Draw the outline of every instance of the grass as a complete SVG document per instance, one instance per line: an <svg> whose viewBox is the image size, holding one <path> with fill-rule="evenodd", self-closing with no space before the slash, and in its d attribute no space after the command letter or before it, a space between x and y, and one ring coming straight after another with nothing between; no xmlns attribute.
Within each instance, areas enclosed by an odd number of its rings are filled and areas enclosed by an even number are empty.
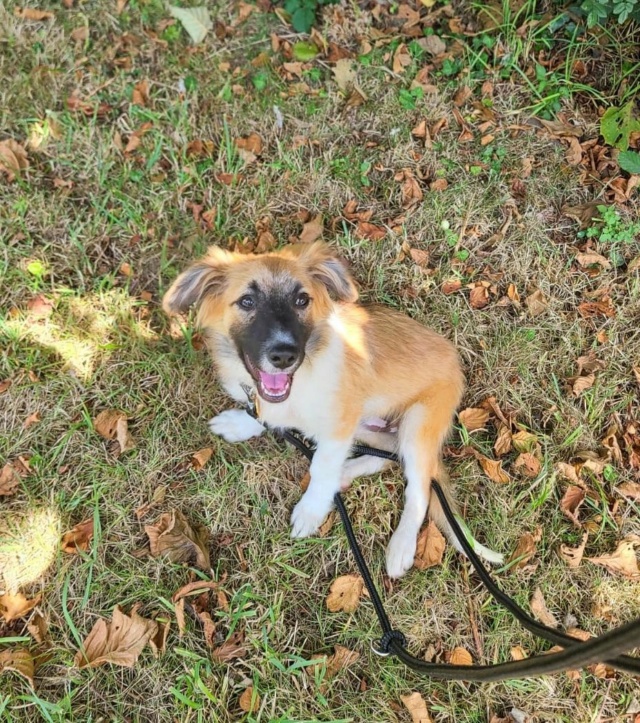
<svg viewBox="0 0 640 723"><path fill-rule="evenodd" d="M3 515L47 506L59 516L63 530L92 515L100 524L91 550L80 556L62 556L29 591L44 593L40 608L49 620L54 654L37 672L34 692L18 677L3 675L0 714L6 721L409 721L399 696L419 689L436 721L479 722L516 708L541 721L624 720L637 692L631 678L600 679L589 672L482 686L431 682L371 653L368 643L378 635L372 607L365 600L354 614L328 613L323 603L334 577L355 571L339 524L325 538L291 541L287 523L305 470L300 457L267 438L233 447L210 437L205 421L228 405L196 336L165 319L158 302L173 277L210 243L233 244L255 236L257 220L268 217L272 233L283 242L301 231L300 210L324 214L326 236L350 261L365 298L402 309L456 341L466 368L469 407L492 395L540 440L544 460L539 478L496 487L470 458L447 459L467 520L477 537L494 549L512 551L523 531L544 530L532 568L498 574L501 583L525 608L536 585L557 617L574 616L582 628L597 633L640 614L639 587L586 562L570 571L556 554L560 543L576 544L581 536L558 509L564 486L553 466L583 450L597 450L613 418L638 421L638 396L631 367L640 363L639 276L625 265L640 252L637 240L617 246L625 263L596 275L576 269L577 227L559 209L592 198L564 161L564 147L532 128L510 132L548 93L487 66L482 72L495 82L491 107L499 116L494 142L460 144L450 102L462 76L437 73L438 94L410 95L408 79L389 74L384 46L358 67L358 81L370 100L357 107L345 106L326 63L318 60L304 75L305 88L282 78L268 35L279 28L274 17L257 11L222 41L210 34L203 48L192 49L174 25L160 31L155 24L167 17L162 3L131 1L120 17L106 1L67 10L53 3L54 23L27 23L13 16L13 1L2 12L3 39L0 137L25 142L37 122L53 130L48 142L29 152L30 169L10 185L3 180L0 213L1 378L14 382L1 396L0 455L7 459L30 454L32 471L14 497L1 499ZM145 651L135 669L73 670L73 654L98 618L140 602L144 616L172 616L171 596L191 575L185 567L134 554L148 543L142 526L174 506L211 531L214 571L231 603L216 615L221 635L243 626L250 654L230 665L213 662L195 619L182 640L171 630L167 653L157 660ZM387 610L420 654L433 645L438 656L460 644L471 650L477 663L507 660L515 644L531 653L544 649L490 601L463 560L448 549L442 566L411 574L386 589ZM402 479L396 472L355 483L346 500L377 579L383 574L383 553L402 504ZM613 513L608 503L614 485L634 478L627 466L614 464L609 478L593 481L602 493L582 515L593 524L586 555L607 553L624 534L640 532L637 504L622 502ZM94 431L90 420L105 407L126 410L137 449L118 457ZM341 214L351 198L372 211L375 224L402 227L379 242L361 240ZM359 661L326 684L308 661L337 644L359 651ZM607 363L593 387L575 399L565 381L576 373L576 358L592 350ZM466 291L444 296L440 285L453 277L467 283L488 279L498 290L485 310L472 310ZM524 307L495 305L512 282L523 299L540 288L549 301L546 313L531 318ZM406 214L395 173L407 167L424 179L424 201ZM577 305L605 286L617 309L614 318L583 319ZM576 88L557 101L596 135L597 119ZM252 132L260 134L265 146L259 162L244 167L232 140ZM433 123L444 116L450 122L426 149L409 132L423 118ZM348 24L325 27L329 39L349 44L368 18L349 14ZM496 434L490 430L469 435L457 428L452 439L490 455ZM398 257L403 244L429 251L429 273ZM250 683L263 699L257 714L242 714L237 699ZM504 34L498 42L516 41L524 70L538 38ZM0 627L2 649L26 637L25 620ZM199 473L184 467L192 452L212 445L212 460ZM634 78L607 45L605 77ZM511 200L526 157L534 164L523 200ZM134 85L148 78L151 102L145 107L130 104ZM27 304L38 293L54 302L50 316L36 317ZM166 498L139 522L133 512L165 486ZM214 151L194 157L185 149L192 140L213 141ZM131 154L119 149L142 124L151 124ZM572 40L571 51L589 57L595 39ZM623 224L638 213L637 199L618 209ZM66 101L76 90L88 113L69 111ZM89 39L73 42L70 32L88 23ZM483 656L476 651L469 610L477 621ZM449 181L446 191L429 192L428 183L439 177ZM230 26L236 13L223 4L217 19ZM242 174L234 186L215 180L222 173ZM23 421L36 410L42 421L24 430ZM284 129L276 131L274 104L284 116ZM479 123L468 104L461 111L474 126ZM596 249L607 256L612 248L597 239ZM497 233L510 214L513 218L503 238ZM597 612L610 605L611 619Z"/></svg>

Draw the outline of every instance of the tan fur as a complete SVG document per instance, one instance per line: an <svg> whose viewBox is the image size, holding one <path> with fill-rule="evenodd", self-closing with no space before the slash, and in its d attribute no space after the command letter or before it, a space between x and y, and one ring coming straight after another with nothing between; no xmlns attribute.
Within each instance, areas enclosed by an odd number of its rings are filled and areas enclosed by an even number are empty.
<svg viewBox="0 0 640 723"><path fill-rule="evenodd" d="M242 384L254 383L240 359L229 347L229 335L234 326L247 322L235 302L253 281L266 288L294 277L313 298L306 313L314 328L314 343L294 377L289 399L279 404L260 403L261 419L270 426L292 426L318 441L318 450L311 467L311 485L292 515L295 537L313 533L330 507L334 493L360 472L369 473L385 467L382 461L347 462L348 451L355 437L384 440L383 448L396 447L402 457L408 482L406 507L387 554L389 574L398 577L412 565L416 536L429 504L438 524L451 536L438 503L431 498L430 481L434 477L447 484L440 454L465 386L457 352L450 342L406 316L386 308L367 308L356 303L357 291L352 278L324 243L294 245L259 257L232 254L213 248L208 255L176 280L163 299L166 311L182 310L187 302L198 305L198 324L208 332L210 347L224 387L238 402L243 400ZM261 432L237 410L216 416L211 422L212 430L235 442ZM371 416L400 422L397 435L368 433L362 423Z"/></svg>

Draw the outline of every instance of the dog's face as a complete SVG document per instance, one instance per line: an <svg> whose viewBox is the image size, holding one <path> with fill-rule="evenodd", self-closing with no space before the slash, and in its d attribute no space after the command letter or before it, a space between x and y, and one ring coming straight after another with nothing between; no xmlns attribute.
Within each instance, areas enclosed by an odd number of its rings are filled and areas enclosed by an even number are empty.
<svg viewBox="0 0 640 723"><path fill-rule="evenodd" d="M289 395L294 375L312 346L322 322L329 315L333 302L356 302L358 295L356 287L344 264L324 243L291 245L277 252L254 256L232 253L213 247L206 256L180 275L165 295L163 305L167 312L180 312L195 304L198 308L198 323L226 336L232 341L239 358L255 381L260 396L268 402L283 402Z"/></svg>

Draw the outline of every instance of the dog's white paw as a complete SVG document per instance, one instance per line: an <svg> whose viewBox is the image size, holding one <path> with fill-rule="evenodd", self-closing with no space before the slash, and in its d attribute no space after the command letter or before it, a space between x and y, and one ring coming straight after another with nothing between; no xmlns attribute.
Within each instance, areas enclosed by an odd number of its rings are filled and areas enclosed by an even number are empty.
<svg viewBox="0 0 640 723"><path fill-rule="evenodd" d="M389 577L394 579L402 577L413 565L416 550L417 540L416 534L411 533L411 531L398 528L392 536L387 548L386 555L386 566Z"/></svg>
<svg viewBox="0 0 640 723"><path fill-rule="evenodd" d="M319 528L325 519L331 509L332 502L324 503L320 501L316 498L312 498L305 493L293 509L291 517L291 524L292 526L291 537L296 538L304 538L313 535Z"/></svg>
<svg viewBox="0 0 640 723"><path fill-rule="evenodd" d="M243 410L237 409L232 409L224 411L209 421L209 428L215 434L220 436L228 442L235 443L248 440L249 439L261 435L265 428L255 419Z"/></svg>

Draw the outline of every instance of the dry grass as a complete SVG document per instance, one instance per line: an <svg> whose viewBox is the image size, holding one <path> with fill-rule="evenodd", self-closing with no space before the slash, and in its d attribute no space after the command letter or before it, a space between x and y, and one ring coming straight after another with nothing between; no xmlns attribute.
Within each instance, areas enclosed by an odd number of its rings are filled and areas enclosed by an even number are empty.
<svg viewBox="0 0 640 723"><path fill-rule="evenodd" d="M631 366L640 362L640 277L621 268L592 277L575 269L576 227L559 209L587 198L557 143L529 129L515 136L500 130L485 159L495 170L474 176L467 170L487 153L477 142L459 146L453 119L431 149L422 149L409 133L419 120L450 117L452 88L440 79L441 92L408 111L398 103L398 83L376 64L358 69L369 103L346 109L325 67L305 79L318 95L291 95L273 68L248 65L250 59L268 50L272 21L257 13L223 43L210 39L204 51L188 52L183 37L164 48L142 32L165 16L160 2L133 3L120 19L106 2L67 11L56 6L54 24L30 24L14 18L10 1L0 23L7 26L0 64L0 137L25 141L35 120L54 117L59 137L29 156L32 168L14 184L3 183L0 209L2 373L14 383L0 398L0 453L4 459L30 454L32 470L15 497L0 500L3 514L48 506L60 516L65 529L95 513L101 522L92 550L82 558L61 556L30 592L41 592L53 640L53 657L37 672L35 693L16 677L3 676L0 710L7 721L198 721L409 721L399 696L419 689L436 721L479 722L516 707L539 721L625 720L638 686L625 675L606 681L587 673L574 682L565 675L482 686L431 682L369 652L377 631L372 607L365 601L353 615L327 613L323 602L334 577L354 570L344 536L337 523L325 539L290 540L287 522L305 466L295 453L266 438L234 447L210 438L205 421L227 405L203 352L169 326L158 306L162 293L179 269L211 243L254 238L256 221L267 215L279 240L300 233L299 210L324 214L328 238L350 259L366 299L394 305L455 339L466 365L469 406L491 395L540 438L545 463L536 481L518 477L498 488L471 459L448 460L467 519L480 540L495 549L511 551L523 531L544 530L534 569L500 574L500 583L525 606L537 585L558 617L575 616L581 628L596 632L640 614L639 586L586 563L571 572L556 554L560 542L577 542L576 531L558 508L564 487L553 464L597 447L614 414L638 420L638 397ZM132 554L147 544L142 525L173 506L211 530L214 570L230 600L230 612L218 611L221 632L242 621L250 654L231 664L213 663L194 619L182 641L172 630L167 653L157 661L145 652L135 669L72 670L73 653L98 617L140 601L144 615L170 614L172 593L190 579L187 568ZM508 660L511 646L522 645L530 654L543 648L491 603L465 562L448 548L442 567L412 573L386 591L388 611L419 654L433 644L439 653L462 644L482 663ZM354 484L347 501L377 580L383 573L383 551L401 507L401 477L389 474ZM399 233L376 243L359 240L339 218L346 202L356 198L382 224L404 213L395 172L406 167L449 180L447 191L426 193ZM539 288L550 301L546 313L532 319L524 307L471 308L466 290L446 297L439 286L452 277L492 280L502 296L512 282L523 298ZM587 555L608 551L625 533L640 531L637 505L622 503L615 518L602 503L586 515L602 522L588 542ZM127 411L137 449L117 458L90 425L95 413L113 406ZM217 184L213 175L241 168L228 140L255 131L264 139L264 155L235 187ZM360 660L325 687L303 663L337 643L359 651ZM564 380L576 373L575 359L591 349L607 363L593 387L576 400ZM588 293L607 285L616 307L615 318L584 320L575 310ZM504 239L488 243L510 214L511 184L526 157L534 159L533 172ZM64 102L77 88L82 98L112 106L103 119L68 112ZM136 153L125 155L113 144L116 131L124 138L146 121L153 124ZM117 69L116 40L126 29L135 37L131 68ZM496 84L495 107L500 115L517 109L520 90ZM399 256L403 242L430 252L429 275ZM237 698L249 682L259 691L263 703L257 714L242 714ZM184 146L194 139L212 139L217 147L212 159L187 159ZM454 438L489 454L495 434L456 431ZM200 473L181 467L192 451L213 445L214 457ZM134 83L144 78L151 80L151 104L146 109L129 104ZM38 292L55 301L51 316L35 319L26 304ZM140 523L133 513L162 484L167 497ZM217 209L213 231L194 221L191 203ZM86 46L68 38L87 17L91 34ZM602 490L631 478L631 470L617 465ZM3 637L26 636L23 620L0 628ZM468 618L472 608L484 653L479 659ZM449 245L442 221L457 235L466 224L460 248ZM194 78L198 88L178 96L179 79ZM613 622L594 614L595 603L612 606ZM274 130L274 103L286 117L283 132ZM36 410L43 420L24 431L23 421ZM27 270L34 259L46 267L41 277ZM218 67L222 61L241 69L236 77ZM54 186L59 178L74 182L70 190ZM226 6L219 11L226 23L235 16ZM363 163L368 163L369 186L362 185ZM609 341L595 341L604 328Z"/></svg>

